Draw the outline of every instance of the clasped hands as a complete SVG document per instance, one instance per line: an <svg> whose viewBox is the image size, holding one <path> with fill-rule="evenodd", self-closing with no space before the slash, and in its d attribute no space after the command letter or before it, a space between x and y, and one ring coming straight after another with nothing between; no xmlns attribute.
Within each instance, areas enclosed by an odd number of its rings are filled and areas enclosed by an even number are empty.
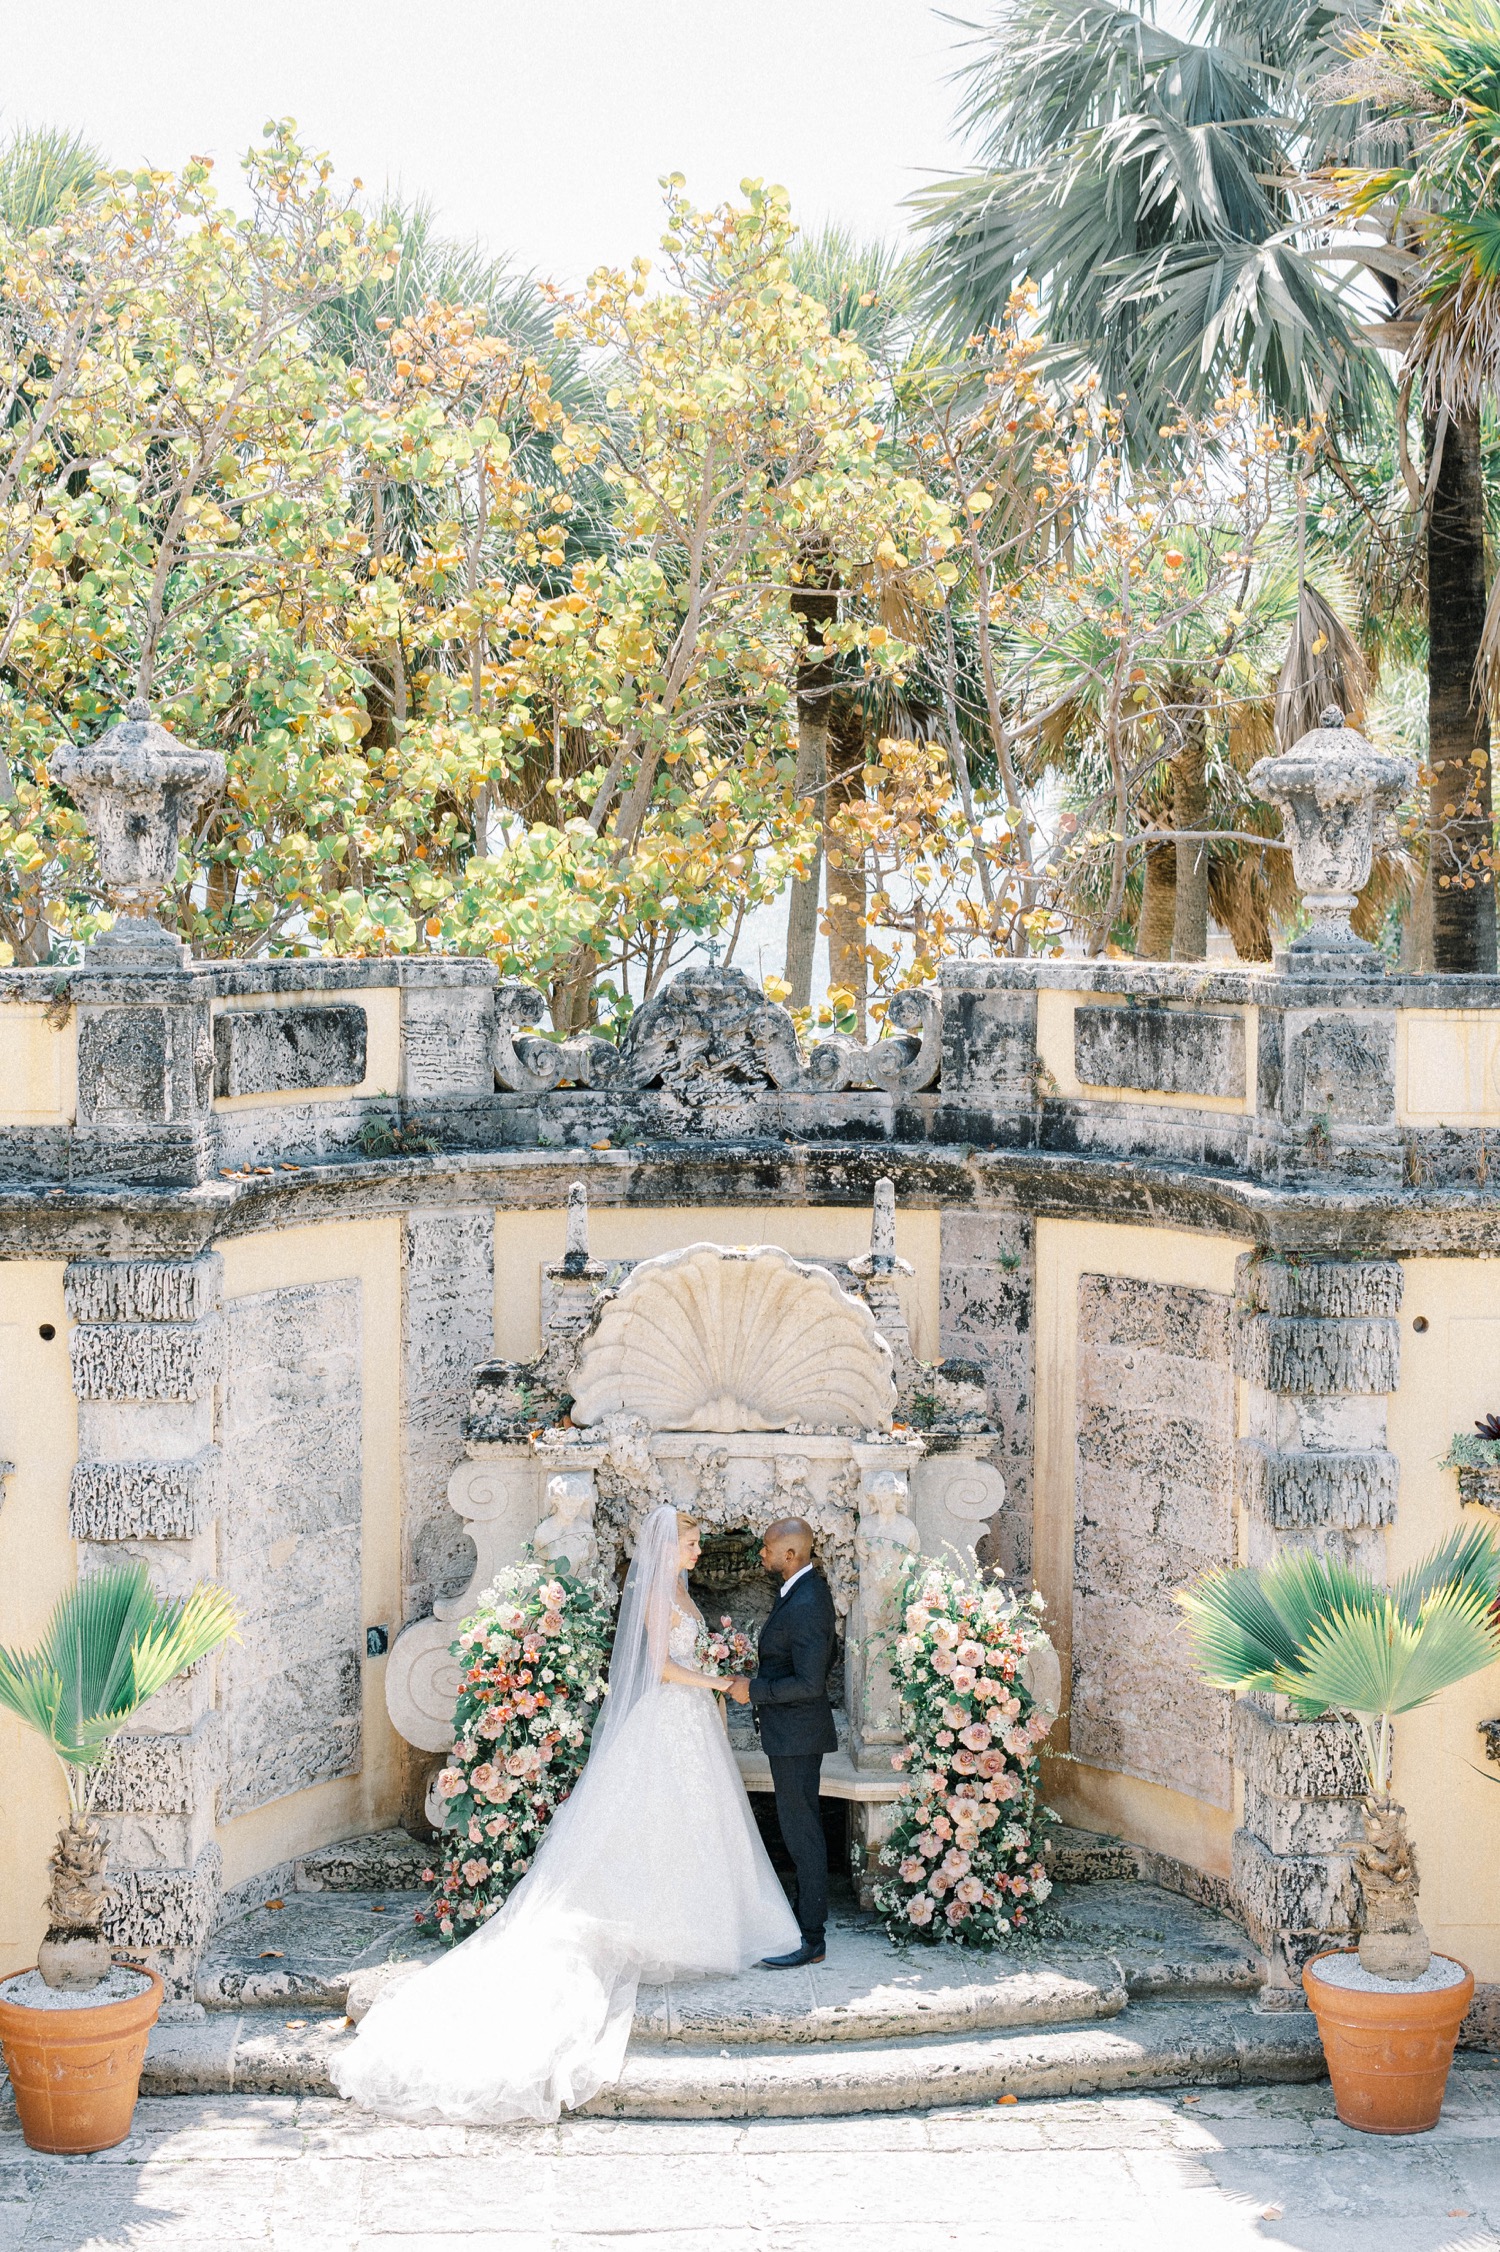
<svg viewBox="0 0 1500 2252"><path fill-rule="evenodd" d="M744 1705L750 1702L749 1680L742 1676L734 1676L724 1682L721 1693L726 1695L738 1704Z"/></svg>

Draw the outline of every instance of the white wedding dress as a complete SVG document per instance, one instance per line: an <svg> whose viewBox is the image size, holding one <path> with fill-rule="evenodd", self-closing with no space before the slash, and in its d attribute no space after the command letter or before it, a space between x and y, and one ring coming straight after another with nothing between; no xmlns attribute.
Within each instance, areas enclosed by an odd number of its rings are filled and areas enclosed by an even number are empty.
<svg viewBox="0 0 1500 2252"><path fill-rule="evenodd" d="M679 1580L677 1512L665 1505L646 1520L626 1585L611 1665L609 1694L584 1774L550 1826L533 1866L499 1912L447 1956L378 1999L332 2072L338 2091L369 2109L405 2118L489 2123L556 2120L562 2107L576 2108L621 2074L639 1984L729 1973L800 1943L798 1925L760 1840L714 1697L705 1690L662 1682L665 1658L692 1670L699 1621Z"/></svg>

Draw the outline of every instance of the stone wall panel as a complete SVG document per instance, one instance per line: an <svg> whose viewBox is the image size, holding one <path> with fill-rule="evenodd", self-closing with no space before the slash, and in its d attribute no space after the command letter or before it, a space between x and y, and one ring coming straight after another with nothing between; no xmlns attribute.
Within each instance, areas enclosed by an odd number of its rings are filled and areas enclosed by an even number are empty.
<svg viewBox="0 0 1500 2252"><path fill-rule="evenodd" d="M464 1424L476 1367L490 1360L494 1346L494 1217L489 1208L409 1217L403 1228L402 1342L405 1413L403 1432L403 1621L425 1616L435 1600L461 1590L474 1567L474 1546L447 1498L448 1479L464 1453Z"/></svg>
<svg viewBox="0 0 1500 2252"><path fill-rule="evenodd" d="M323 1087L352 1087L361 1084L366 1074L367 1012L361 1005L335 1004L224 1011L214 1019L214 1092L221 1098Z"/></svg>
<svg viewBox="0 0 1500 2252"><path fill-rule="evenodd" d="M1246 1255L1237 1265L1237 1295L1249 1308L1276 1315L1350 1319L1397 1316L1403 1302L1404 1274L1399 1262L1392 1260L1339 1261L1318 1259L1284 1260Z"/></svg>
<svg viewBox="0 0 1500 2252"><path fill-rule="evenodd" d="M939 1351L942 1357L977 1361L987 1372L991 1410L1001 1436L988 1455L1006 1481L1006 1503L979 1553L981 1561L998 1563L1016 1585L1029 1585L1032 1569L1033 1479L1035 1370L1033 1222L1017 1211L983 1211L942 1214L939 1286Z"/></svg>
<svg viewBox="0 0 1500 2252"><path fill-rule="evenodd" d="M1230 1301L1223 1294L1102 1275L1084 1275L1079 1286L1077 1441L1073 1610L1072 1751L1088 1763L1136 1776L1223 1807L1230 1803L1229 1699L1201 1682L1173 1592L1186 1581L1232 1559L1234 1394L1230 1362Z"/></svg>
<svg viewBox="0 0 1500 2252"><path fill-rule="evenodd" d="M1246 1086L1245 1020L1236 1012L1171 1009L1162 1005L1135 1007L1080 1005L1074 1011L1074 1070L1079 1081L1086 1085L1159 1091L1235 1099L1243 1097Z"/></svg>
<svg viewBox="0 0 1500 2252"><path fill-rule="evenodd" d="M229 1757L220 1813L230 1816L359 1768L363 1648L361 1608L362 1389L360 1284L353 1278L274 1290L230 1301L227 1309L228 1349L223 1425L226 1489L222 1543L227 1583L242 1609L241 1643L231 1645L224 1660Z"/></svg>

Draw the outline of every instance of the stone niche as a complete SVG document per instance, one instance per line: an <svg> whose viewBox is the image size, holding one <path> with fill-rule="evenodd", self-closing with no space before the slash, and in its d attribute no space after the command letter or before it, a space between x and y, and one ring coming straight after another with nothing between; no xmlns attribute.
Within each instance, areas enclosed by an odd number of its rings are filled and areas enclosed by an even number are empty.
<svg viewBox="0 0 1500 2252"><path fill-rule="evenodd" d="M882 1637L893 1621L893 1590L912 1552L972 1554L1004 1501L1004 1482L988 1457L1001 1441L966 1365L916 1363L899 1309L889 1193L878 1199L872 1254L854 1264L858 1290L777 1247L733 1248L706 1242L640 1262L616 1285L588 1255L582 1190L572 1192L568 1255L543 1273L543 1351L529 1364L489 1363L476 1372L465 1459L450 1479L449 1497L476 1545L476 1566L468 1586L398 1637L386 1673L387 1706L401 1735L429 1753L448 1746L458 1671L447 1646L488 1585L525 1547L617 1586L648 1512L667 1501L698 1518L705 1546L694 1586L706 1615L727 1614L754 1633L772 1594L756 1556L767 1525L792 1514L809 1522L840 1621L841 1657L833 1678L841 1750L824 1761L824 1793L853 1801L857 1859L877 1846L900 1785L890 1763L903 1731ZM768 1787L769 1773L746 1714L731 1706L732 1739L749 1787ZM902 1409L913 1396L925 1402L925 1428L913 1430Z"/></svg>

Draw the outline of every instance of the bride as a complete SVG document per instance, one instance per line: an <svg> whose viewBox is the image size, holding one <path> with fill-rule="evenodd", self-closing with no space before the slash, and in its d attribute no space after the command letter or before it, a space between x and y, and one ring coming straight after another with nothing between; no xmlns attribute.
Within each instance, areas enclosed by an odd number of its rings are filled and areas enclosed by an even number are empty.
<svg viewBox="0 0 1500 2252"><path fill-rule="evenodd" d="M712 1693L724 1685L693 1664L701 1618L686 1585L700 1546L697 1525L665 1504L647 1517L626 1579L604 1707L582 1777L554 1817L531 1868L498 1913L447 1956L378 1998L332 2072L340 2093L382 2114L481 2123L556 2120L562 2107L577 2108L621 2074L639 1984L734 1972L799 1942L798 1924L761 1843Z"/></svg>

